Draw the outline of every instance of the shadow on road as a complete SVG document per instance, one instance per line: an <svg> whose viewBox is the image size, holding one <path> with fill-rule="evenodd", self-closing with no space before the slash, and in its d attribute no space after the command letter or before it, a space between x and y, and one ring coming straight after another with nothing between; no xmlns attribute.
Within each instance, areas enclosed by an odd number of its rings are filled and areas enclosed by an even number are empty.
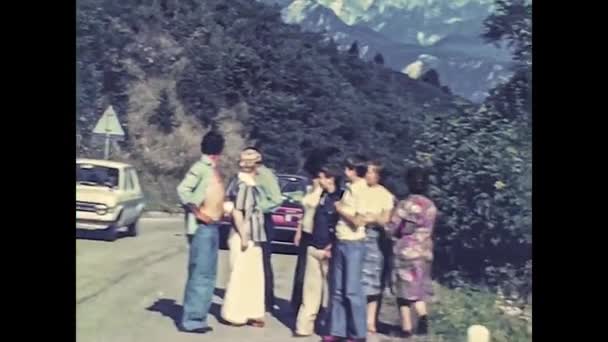
<svg viewBox="0 0 608 342"><path fill-rule="evenodd" d="M273 314L276 319L288 328L292 330L296 328L295 327L296 313L294 313L291 307L290 302L284 299L279 298L275 298L275 305L278 307ZM214 316L219 323L226 325L232 325L225 320L221 316L221 306L216 303L212 303L209 313ZM215 295L223 299L225 294L225 290L223 289L217 288L213 291Z"/></svg>
<svg viewBox="0 0 608 342"><path fill-rule="evenodd" d="M183 310L182 305L175 303L177 302L173 299L162 298L164 299L159 299L152 305L145 309L152 312L157 312L171 319L178 330L179 328ZM276 319L291 330L295 330L295 324L296 314L291 307L290 302L284 299L276 298L275 303L278 307L273 314ZM209 311L209 315L213 315L220 324L232 325L221 317L221 305L217 303L212 303ZM216 288L214 291L214 295L223 299L225 294L225 289Z"/></svg>
<svg viewBox="0 0 608 342"><path fill-rule="evenodd" d="M213 315L220 324L227 325L231 325L228 321L224 320L221 315L221 305L220 305L216 303L212 303L211 308L210 306L209 314ZM214 290L214 295L224 299L225 291L224 289L216 288Z"/></svg>
<svg viewBox="0 0 608 342"><path fill-rule="evenodd" d="M80 229L76 229L76 239L90 240L101 241L105 241L105 231L103 230L94 230ZM122 231L118 231L117 234L116 238L119 239L127 236L127 233Z"/></svg>
<svg viewBox="0 0 608 342"><path fill-rule="evenodd" d="M178 330L182 314L182 306L178 304L172 299L159 299L151 306L146 309L149 311L161 313L164 316L170 318Z"/></svg>
<svg viewBox="0 0 608 342"><path fill-rule="evenodd" d="M295 327L296 316L297 314L293 309L289 301L281 298L275 297L275 304L278 308L274 309L273 315L276 319L288 328L293 331Z"/></svg>
<svg viewBox="0 0 608 342"><path fill-rule="evenodd" d="M175 299L170 299L162 298L164 299L159 299L152 305L145 309L152 312L157 312L161 314L166 317L170 318L173 322L176 328L179 329L181 319L183 311L182 305L176 303ZM209 312L209 314L213 315L221 324L227 324L227 322L222 319L220 313L221 309L220 305L216 303L212 303ZM214 291L215 295L223 299L225 290L216 288Z"/></svg>

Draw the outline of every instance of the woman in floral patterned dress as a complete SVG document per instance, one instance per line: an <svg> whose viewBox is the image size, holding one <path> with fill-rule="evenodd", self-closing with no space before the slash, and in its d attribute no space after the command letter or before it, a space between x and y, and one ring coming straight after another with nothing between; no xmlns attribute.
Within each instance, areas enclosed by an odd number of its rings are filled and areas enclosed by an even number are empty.
<svg viewBox="0 0 608 342"><path fill-rule="evenodd" d="M426 334L428 329L426 301L432 296L431 271L431 266L433 258L433 243L432 238L437 210L433 202L425 196L428 185L428 175L424 169L416 167L409 170L406 178L410 193L408 197L397 204L387 227L395 241L393 258L393 284L402 317L402 328L404 337L412 336L411 306L415 309L419 319L416 334Z"/></svg>

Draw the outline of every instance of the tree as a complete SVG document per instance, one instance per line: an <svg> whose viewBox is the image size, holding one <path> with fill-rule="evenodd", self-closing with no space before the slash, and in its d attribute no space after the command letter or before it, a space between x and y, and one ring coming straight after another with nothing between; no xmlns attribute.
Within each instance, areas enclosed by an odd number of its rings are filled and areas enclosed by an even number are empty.
<svg viewBox="0 0 608 342"><path fill-rule="evenodd" d="M531 71L532 61L532 11L531 0L495 0L496 10L484 22L485 30L481 36L487 43L498 44L505 43L512 51L515 62L514 74L506 83L499 85L494 89L490 91L490 95L486 100L486 105L496 110L506 117L517 118L530 122L531 118L531 91L532 75Z"/></svg>
<svg viewBox="0 0 608 342"><path fill-rule="evenodd" d="M157 108L153 114L149 116L148 122L149 124L157 126L160 131L165 134L170 134L173 130L178 125L175 119L175 107L171 104L169 96L166 90L162 90L159 99L159 104Z"/></svg>
<svg viewBox="0 0 608 342"><path fill-rule="evenodd" d="M379 65L384 65L385 62L384 59L383 55L381 53L377 53L374 58L374 62Z"/></svg>
<svg viewBox="0 0 608 342"><path fill-rule="evenodd" d="M465 114L431 121L425 124L424 132L416 138L411 159L414 163L429 165L432 170L432 187L430 195L442 212L437 223L437 268L444 279L460 272L470 280L480 281L489 285L510 284L519 291L529 291L531 282L529 265L531 260L532 228L531 191L531 127L530 123L531 69L531 8L527 2L519 0L497 0L497 11L490 15L485 22L486 31L483 36L486 41L498 44L504 41L513 48L514 58L518 63L510 80L494 89L484 104L479 108L465 109Z"/></svg>
<svg viewBox="0 0 608 342"><path fill-rule="evenodd" d="M349 55L358 57L360 52L359 51L358 41L354 41L351 45L348 51L348 53Z"/></svg>
<svg viewBox="0 0 608 342"><path fill-rule="evenodd" d="M481 36L486 42L495 44L506 43L513 51L514 59L519 62L518 67L530 68L532 63L531 52L532 54L532 4L531 0L495 0L496 10L486 18L484 22L484 31Z"/></svg>
<svg viewBox="0 0 608 342"><path fill-rule="evenodd" d="M434 69L430 69L423 74L420 79L421 81L429 84L439 88L441 87L439 76L438 72Z"/></svg>
<svg viewBox="0 0 608 342"><path fill-rule="evenodd" d="M427 123L425 132L418 136L414 145L415 152L412 156L412 163L426 165L432 170L430 197L436 202L441 213L437 223L436 232L437 270L443 280L463 280L450 278L454 274L464 276L466 280L485 283L490 285L505 284L509 281L518 283L521 288L529 288L530 278L507 277L511 267L522 271L531 257L532 230L531 191L531 135L522 121L505 119L497 112L483 107L458 117L433 120Z"/></svg>

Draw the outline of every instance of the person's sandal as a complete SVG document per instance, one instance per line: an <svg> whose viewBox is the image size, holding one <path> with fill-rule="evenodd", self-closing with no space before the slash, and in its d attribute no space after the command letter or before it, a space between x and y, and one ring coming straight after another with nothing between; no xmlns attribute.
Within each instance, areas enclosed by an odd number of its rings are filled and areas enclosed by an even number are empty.
<svg viewBox="0 0 608 342"><path fill-rule="evenodd" d="M260 328L264 328L265 326L265 322L263 320L259 320L254 319L250 320L249 320L248 324L253 327Z"/></svg>

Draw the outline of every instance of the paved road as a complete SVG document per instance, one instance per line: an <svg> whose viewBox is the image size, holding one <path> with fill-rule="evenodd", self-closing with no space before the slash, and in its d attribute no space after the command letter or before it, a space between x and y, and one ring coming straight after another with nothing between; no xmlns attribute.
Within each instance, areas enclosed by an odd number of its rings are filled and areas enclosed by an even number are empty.
<svg viewBox="0 0 608 342"><path fill-rule="evenodd" d="M88 232L80 233L76 243L77 269L76 291L77 307L77 342L115 342L130 341L162 342L173 341L180 342L208 340L217 341L246 341L251 342L296 340L291 337L293 318L287 300L290 296L296 256L275 254L272 259L275 272L275 289L282 312L281 318L268 317L265 330L248 327L236 328L220 324L217 319L227 278L227 251L220 251L218 281L209 323L215 329L213 333L204 335L183 334L176 330L175 321L180 315L182 296L186 277L187 245L183 235L182 220L174 218L149 218L141 220L140 236L134 238L124 237L114 242L101 241L99 234ZM319 341L318 337L296 339L298 341Z"/></svg>

